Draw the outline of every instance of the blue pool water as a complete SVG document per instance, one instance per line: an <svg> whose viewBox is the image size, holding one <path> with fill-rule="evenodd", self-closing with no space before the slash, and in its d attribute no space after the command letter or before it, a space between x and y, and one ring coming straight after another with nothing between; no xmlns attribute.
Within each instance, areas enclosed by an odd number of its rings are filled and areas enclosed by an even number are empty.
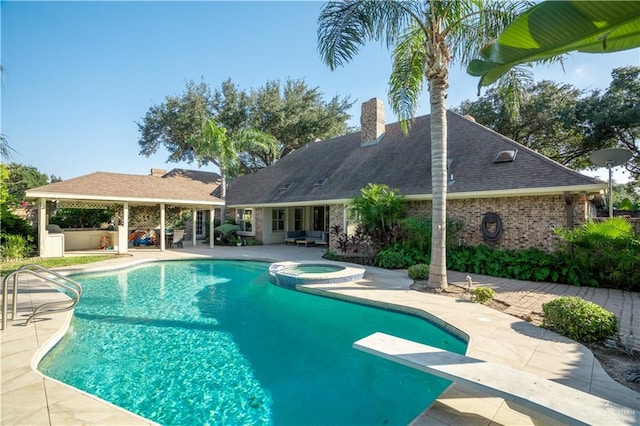
<svg viewBox="0 0 640 426"><path fill-rule="evenodd" d="M416 317L281 288L268 282L268 264L259 262L198 260L165 262L104 274L74 276L84 287L83 298L77 306L69 332L38 366L41 372L164 425L270 425L345 425L408 424L448 386L448 382L353 349L353 342L374 332L380 331L461 353L465 351L465 342L424 320Z"/></svg>

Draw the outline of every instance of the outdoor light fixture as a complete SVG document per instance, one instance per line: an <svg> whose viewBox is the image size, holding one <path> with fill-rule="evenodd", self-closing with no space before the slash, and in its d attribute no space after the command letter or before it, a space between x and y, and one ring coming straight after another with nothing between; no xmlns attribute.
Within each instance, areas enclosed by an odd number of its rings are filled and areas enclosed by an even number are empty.
<svg viewBox="0 0 640 426"><path fill-rule="evenodd" d="M591 163L597 166L603 167L607 167L609 172L609 186L608 188L609 198L608 202L609 206L609 218L613 217L612 190L612 168L624 164L632 157L632 153L630 150L621 148L606 148L608 149L603 149L593 152L590 156Z"/></svg>

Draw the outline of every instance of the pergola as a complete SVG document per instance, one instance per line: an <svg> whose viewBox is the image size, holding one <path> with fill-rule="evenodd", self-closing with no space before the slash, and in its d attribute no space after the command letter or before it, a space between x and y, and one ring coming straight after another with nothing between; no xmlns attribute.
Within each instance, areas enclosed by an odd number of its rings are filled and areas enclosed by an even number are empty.
<svg viewBox="0 0 640 426"><path fill-rule="evenodd" d="M26 192L26 199L38 202L38 234L40 257L52 257L52 245L56 243L55 236L47 230L48 221L47 206L53 202L64 207L93 208L101 208L115 206L118 213L115 219L115 231L117 231L117 244L113 244L118 253L126 253L128 249L128 241L130 221L130 209L145 206L158 213L160 234L164 236L166 229L166 216L168 208L179 208L183 211L191 211L192 219L192 244L196 246L196 216L198 211L209 210L209 244L212 249L214 245L214 226L215 208L223 207L224 201L213 195L220 183L220 176L213 173L175 169L168 173L147 175L135 175L99 172L31 189ZM166 249L165 239L160 237L159 245L161 252Z"/></svg>

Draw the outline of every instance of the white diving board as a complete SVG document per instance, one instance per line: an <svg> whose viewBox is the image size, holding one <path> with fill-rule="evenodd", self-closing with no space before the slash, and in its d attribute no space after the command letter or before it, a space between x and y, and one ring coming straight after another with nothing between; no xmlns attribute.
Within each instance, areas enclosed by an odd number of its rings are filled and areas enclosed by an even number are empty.
<svg viewBox="0 0 640 426"><path fill-rule="evenodd" d="M599 425L640 425L640 412L587 393L529 373L459 354L378 332L353 343L354 348L428 373L448 380L467 388L478 391L489 396L496 396L566 424Z"/></svg>

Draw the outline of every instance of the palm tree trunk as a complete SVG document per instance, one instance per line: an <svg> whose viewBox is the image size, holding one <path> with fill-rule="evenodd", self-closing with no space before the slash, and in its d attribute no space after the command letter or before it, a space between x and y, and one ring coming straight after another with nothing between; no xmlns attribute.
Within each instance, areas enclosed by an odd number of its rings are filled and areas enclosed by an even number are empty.
<svg viewBox="0 0 640 426"><path fill-rule="evenodd" d="M221 169L220 167L221 181L221 197L224 202L224 203L221 207L221 212L220 223L221 225L225 223L226 223L226 188L227 184L226 179L226 171Z"/></svg>
<svg viewBox="0 0 640 426"><path fill-rule="evenodd" d="M435 77L429 79L430 89L431 119L431 149L432 205L432 230L431 255L428 285L432 288L446 289L448 285L446 259L446 205L447 183L447 125L445 100L447 83L445 78Z"/></svg>

